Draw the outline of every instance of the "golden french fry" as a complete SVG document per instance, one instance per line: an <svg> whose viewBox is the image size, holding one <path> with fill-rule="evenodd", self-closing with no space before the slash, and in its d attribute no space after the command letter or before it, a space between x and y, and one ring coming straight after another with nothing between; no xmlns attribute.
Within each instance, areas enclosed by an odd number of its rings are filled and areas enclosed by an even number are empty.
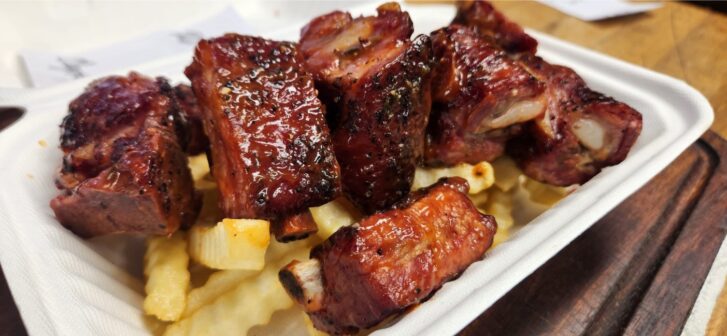
<svg viewBox="0 0 727 336"><path fill-rule="evenodd" d="M186 317L190 316L200 308L211 303L219 297L235 288L242 281L259 273L259 271L249 270L227 270L215 272L211 275L203 286L191 290L188 295L186 308L181 317Z"/></svg>
<svg viewBox="0 0 727 336"><path fill-rule="evenodd" d="M492 246L489 248L493 248L505 241L509 238L510 234L509 228L499 228L499 226L493 239L493 241Z"/></svg>
<svg viewBox="0 0 727 336"><path fill-rule="evenodd" d="M485 209L485 213L495 216L498 226L498 232L502 229L508 229L512 227L514 223L512 212L513 206L513 192L504 192L496 188L494 188L488 191L488 200Z"/></svg>
<svg viewBox="0 0 727 336"><path fill-rule="evenodd" d="M466 179L470 185L469 194L476 194L488 188L493 184L495 179L493 169L489 162L481 162L475 165L463 163L452 167L439 168L419 167L416 170L412 188L414 190L429 186L437 182L440 178L457 176Z"/></svg>
<svg viewBox="0 0 727 336"><path fill-rule="evenodd" d="M567 187L558 187L542 183L526 177L521 186L528 192L530 200L534 202L549 206L552 206L562 199L570 193L571 188Z"/></svg>
<svg viewBox="0 0 727 336"><path fill-rule="evenodd" d="M300 240L284 243L279 242L274 239L271 239L271 243L266 252L265 260L267 264L272 262L276 262L289 255L293 254L295 255L308 253L312 247L321 242L321 239L315 236L311 236L307 238Z"/></svg>
<svg viewBox="0 0 727 336"><path fill-rule="evenodd" d="M487 202L488 198L488 191L486 190L484 191L479 192L481 193L473 194L469 194L468 196L477 209L481 212L486 213Z"/></svg>
<svg viewBox="0 0 727 336"><path fill-rule="evenodd" d="M278 280L278 270L292 259L305 260L309 257L307 249L298 249L275 262L268 263L265 267L257 276L249 277L239 282L235 288L221 296L212 303L200 308L193 314L169 326L165 332L167 336L186 335L245 335L249 329L256 325L268 323L274 312L293 306L293 302L288 295Z"/></svg>
<svg viewBox="0 0 727 336"><path fill-rule="evenodd" d="M344 198L339 198L318 207L311 207L310 210L312 216L318 227L317 235L322 239L326 239L341 227L351 225L358 221L363 215L349 202Z"/></svg>
<svg viewBox="0 0 727 336"><path fill-rule="evenodd" d="M216 269L261 270L265 263L265 254L270 241L270 222L263 220L239 219L224 219L212 227L196 224L189 231L189 251L193 259L203 265Z"/></svg>
<svg viewBox="0 0 727 336"><path fill-rule="evenodd" d="M210 172L210 169L206 155L207 154L201 154L194 156L188 156L188 165L190 169L192 176L193 180L197 180L201 179Z"/></svg>
<svg viewBox="0 0 727 336"><path fill-rule="evenodd" d="M144 300L143 307L146 314L155 316L162 321L175 321L179 319L185 308L187 292L190 281L190 274L188 270L189 258L187 251L187 244L184 238L184 232L179 231L170 237L152 237L147 242L147 249L144 259L144 272L146 279L145 291L147 295Z"/></svg>
<svg viewBox="0 0 727 336"><path fill-rule="evenodd" d="M210 177L210 169L206 154L200 154L195 156L190 156L188 159L188 165L190 169L193 181L194 180L196 189L209 189L214 188L216 184L214 182Z"/></svg>
<svg viewBox="0 0 727 336"><path fill-rule="evenodd" d="M225 270L218 271L209 276L208 280L204 285L191 290L188 295L186 308L182 316L186 318L190 316L200 308L211 303L221 296L235 288L243 280L256 276L261 271L249 270ZM289 254L306 254L314 244L319 241L316 239L309 238L304 240L300 240L288 243L280 243L271 238L271 242L267 249L265 256L265 263L267 264L278 261Z"/></svg>
<svg viewBox="0 0 727 336"><path fill-rule="evenodd" d="M492 164L494 172L494 185L502 191L509 191L518 184L518 179L522 172L511 158L507 156L502 156L493 162Z"/></svg>

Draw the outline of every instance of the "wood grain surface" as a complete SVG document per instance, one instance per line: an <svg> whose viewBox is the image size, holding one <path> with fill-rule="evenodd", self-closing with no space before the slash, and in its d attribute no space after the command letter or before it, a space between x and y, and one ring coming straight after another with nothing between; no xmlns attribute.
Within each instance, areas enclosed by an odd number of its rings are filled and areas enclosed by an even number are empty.
<svg viewBox="0 0 727 336"><path fill-rule="evenodd" d="M727 207L719 206L727 196L727 162L723 160L727 154L727 141L710 132L690 148L665 170L507 294L463 331L461 335L607 335L624 333L630 335L674 335L680 332L696 299L727 230Z"/></svg>

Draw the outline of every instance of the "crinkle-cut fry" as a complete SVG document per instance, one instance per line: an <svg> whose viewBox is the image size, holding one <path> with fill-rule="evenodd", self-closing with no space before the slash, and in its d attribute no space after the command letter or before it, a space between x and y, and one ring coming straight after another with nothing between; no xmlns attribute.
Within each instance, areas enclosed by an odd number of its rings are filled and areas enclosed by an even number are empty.
<svg viewBox="0 0 727 336"><path fill-rule="evenodd" d="M268 323L274 312L293 306L293 302L288 295L278 280L278 270L292 259L306 260L309 253L307 249L298 249L275 262L268 263L265 267L257 276L249 277L241 281L235 288L221 296L212 303L200 308L193 314L169 326L164 335L172 336L183 335L245 335L249 329L256 325Z"/></svg>
<svg viewBox="0 0 727 336"><path fill-rule="evenodd" d="M509 156L502 156L491 163L494 171L494 186L505 192L509 191L518 185L519 177L523 174L515 162Z"/></svg>
<svg viewBox="0 0 727 336"><path fill-rule="evenodd" d="M195 186L195 189L200 190L207 190L216 188L216 184L210 174L210 169L206 154L199 154L201 155L192 156L188 158L188 163Z"/></svg>
<svg viewBox="0 0 727 336"><path fill-rule="evenodd" d="M468 196L477 209L481 212L486 213L487 202L488 198L488 192L489 191L485 190L479 193L475 194L469 194Z"/></svg>
<svg viewBox="0 0 727 336"><path fill-rule="evenodd" d="M554 205L570 193L574 189L571 187L559 187L546 184L537 181L526 177L522 183L522 187L528 192L531 201L545 205L550 206Z"/></svg>
<svg viewBox="0 0 727 336"><path fill-rule="evenodd" d="M245 270L224 270L213 273L208 279L203 286L192 289L189 293L187 299L187 305L182 317L186 317L190 316L200 308L211 303L224 294L232 290L242 281L246 279L257 275L261 271ZM295 253L308 253L311 247L318 243L319 239L314 239L308 238L308 239L287 243L280 243L271 238L271 242L267 249L265 257L265 264L276 262L288 254Z"/></svg>
<svg viewBox="0 0 727 336"><path fill-rule="evenodd" d="M495 247L501 243L507 240L510 236L510 229L508 228L499 228L499 226L493 239L492 247L491 245L490 249L491 249Z"/></svg>
<svg viewBox="0 0 727 336"><path fill-rule="evenodd" d="M206 154L201 154L197 155L188 157L188 165L190 169L192 177L194 181L200 180L210 173L210 169Z"/></svg>
<svg viewBox="0 0 727 336"><path fill-rule="evenodd" d="M485 209L485 213L495 216L498 226L498 232L502 229L508 229L512 227L514 223L514 219L512 214L513 206L513 195L514 189L509 192L504 192L496 188L494 188L488 191L488 200Z"/></svg>
<svg viewBox="0 0 727 336"><path fill-rule="evenodd" d="M212 274L204 285L200 287L192 289L187 296L187 304L182 317L186 317L190 316L199 309L204 306L209 304L222 295L232 290L242 281L259 273L259 271L249 270L226 270L216 272Z"/></svg>
<svg viewBox="0 0 727 336"><path fill-rule="evenodd" d="M180 318L185 308L187 292L190 282L190 274L188 270L189 258L187 251L187 243L184 236L184 232L179 231L170 237L152 237L147 242L147 249L144 259L144 272L146 279L145 291L147 295L144 300L143 307L146 314L155 316L162 321L175 321Z"/></svg>
<svg viewBox="0 0 727 336"><path fill-rule="evenodd" d="M340 228L344 226L352 225L360 219L362 218L362 214L349 202L344 198L339 198L318 207L311 207L310 210L312 216L318 227L317 235L322 239L326 239Z"/></svg>
<svg viewBox="0 0 727 336"><path fill-rule="evenodd" d="M290 255L305 254L309 252L311 248L322 241L317 236L312 236L305 239L286 243L282 243L272 239L265 256L266 264L277 262L283 258L287 258Z"/></svg>
<svg viewBox="0 0 727 336"><path fill-rule="evenodd" d="M414 179L412 186L412 190L423 188L433 184L443 177L453 177L455 176L463 178L468 181L470 187L469 194L476 194L492 186L495 181L494 172L491 164L483 161L474 165L463 163L450 167L439 168L423 167L417 167Z"/></svg>
<svg viewBox="0 0 727 336"><path fill-rule="evenodd" d="M195 224L189 231L189 252L193 259L203 265L216 269L260 270L264 267L266 250L270 242L270 223L264 220L242 219L226 219L211 227L206 225Z"/></svg>
<svg viewBox="0 0 727 336"><path fill-rule="evenodd" d="M196 288L204 285L212 274L216 272L216 270L211 269L205 266L195 262L191 259L188 269L190 273L190 284L191 288Z"/></svg>

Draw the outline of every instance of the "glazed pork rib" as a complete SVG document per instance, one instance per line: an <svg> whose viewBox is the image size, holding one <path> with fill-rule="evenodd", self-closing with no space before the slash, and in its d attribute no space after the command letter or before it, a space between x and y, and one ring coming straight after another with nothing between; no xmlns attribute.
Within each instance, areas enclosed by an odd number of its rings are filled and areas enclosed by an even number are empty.
<svg viewBox="0 0 727 336"><path fill-rule="evenodd" d="M457 1L457 13L452 23L470 27L476 30L479 34L494 39L495 43L501 46L501 48L509 53L523 53L536 54L538 42L526 33L521 26L511 21L500 12L495 9L492 4L487 1L475 0Z"/></svg>
<svg viewBox="0 0 727 336"><path fill-rule="evenodd" d="M467 26L475 30L484 38L492 39L518 64L546 85L547 108L544 113L524 125L521 133L507 144L507 151L528 176L542 182L562 186L585 183L604 167L614 165L623 161L641 132L642 124L641 114L628 105L590 89L582 78L570 68L551 64L534 55L538 44L516 24L510 21L487 1L468 1L458 4L458 12L453 23Z"/></svg>
<svg viewBox="0 0 727 336"><path fill-rule="evenodd" d="M200 41L196 49L194 61L185 71L202 109L205 131L209 138L211 147L212 173L217 182L220 194L220 206L225 216L231 218L260 218L272 220L275 226L299 223L298 218L286 219L307 211L308 207L321 205L335 198L340 192L339 167L332 149L331 139L325 120L325 108L316 96L316 90L310 74L303 70L296 47L293 43L271 41L256 37L228 34L218 38ZM308 225L298 225L291 228L274 228L273 232L288 232L287 236L277 236L278 241L299 238L315 230Z"/></svg>
<svg viewBox="0 0 727 336"><path fill-rule="evenodd" d="M378 7L378 16L353 18L348 13L334 12L314 19L302 31L299 48L305 59L305 66L313 74L324 101L327 105L336 156L341 166L343 187L349 199L367 213L386 208L404 197L410 190L416 166L422 156L425 130L431 106L430 82L431 78L431 44L428 37L420 36L413 40L408 39L414 30L408 13L400 11L398 4L390 3Z"/></svg>
<svg viewBox="0 0 727 336"><path fill-rule="evenodd" d="M453 165L463 162L474 164L483 161L492 161L504 153L506 143L519 129L520 124L541 115L546 106L545 85L512 59L489 38L480 36L474 29L454 24L432 33L433 46L436 60L432 85L433 107L427 138L426 161L427 165Z"/></svg>
<svg viewBox="0 0 727 336"><path fill-rule="evenodd" d="M539 57L532 55L521 57L522 62L535 75L548 83L548 106L545 113L526 125L524 131L508 145L508 152L518 163L524 173L534 179L554 185L565 186L584 183L597 174L604 167L617 164L624 160L638 137L642 128L642 115L626 104L590 89L582 78L572 70L566 67L549 64Z"/></svg>
<svg viewBox="0 0 727 336"><path fill-rule="evenodd" d="M180 137L179 109L172 89L164 79L153 80L131 72L127 77L116 76L100 79L90 84L80 96L70 103L69 112L62 122L61 148L64 153L63 164L56 184L63 193L51 201L51 207L59 221L70 230L82 237L89 237L113 233L132 232L167 235L193 222L199 209L199 199L194 192L193 185Z"/></svg>
<svg viewBox="0 0 727 336"><path fill-rule="evenodd" d="M464 179L456 177L441 180L433 186L414 192L391 210L374 214L354 225L341 228L322 244L313 249L310 260L303 262L294 261L282 269L279 275L281 282L293 299L301 304L311 318L316 328L332 334L350 334L364 328L369 328L412 305L425 300L446 282L456 277L472 263L482 258L492 242L497 225L493 216L480 214L466 195L469 187Z"/></svg>

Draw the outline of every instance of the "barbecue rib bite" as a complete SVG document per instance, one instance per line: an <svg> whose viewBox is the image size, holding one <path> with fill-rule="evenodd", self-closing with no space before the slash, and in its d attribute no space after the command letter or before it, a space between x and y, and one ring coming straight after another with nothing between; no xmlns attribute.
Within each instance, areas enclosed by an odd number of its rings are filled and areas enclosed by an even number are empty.
<svg viewBox="0 0 727 336"><path fill-rule="evenodd" d="M189 225L196 217L200 204L194 189L186 158L178 135L180 130L179 111L172 89L164 79L153 80L131 72L127 77L114 76L97 80L90 84L83 94L70 103L69 112L62 122L61 148L65 154L57 185L64 192L51 201L51 207L59 221L70 230L82 237L89 237L112 233L133 232L156 234L171 234L181 226Z"/></svg>
<svg viewBox="0 0 727 336"><path fill-rule="evenodd" d="M488 1L469 0L457 2L457 13L452 23L466 26L474 28L480 34L491 38L506 51L510 53L527 53L534 54L537 50L537 41L533 38L524 32L523 28L517 24L511 21L498 11Z"/></svg>
<svg viewBox="0 0 727 336"><path fill-rule="evenodd" d="M174 92L181 109L180 113L184 130L184 134L186 141L185 151L190 155L195 155L205 153L209 147L209 142L203 128L203 115L190 85L180 84L174 87Z"/></svg>
<svg viewBox="0 0 727 336"><path fill-rule="evenodd" d="M409 38L413 31L412 22L406 12L401 12L397 4L390 3L378 7L378 16L353 18L348 13L336 12L316 18L302 30L300 49L306 61L305 66L314 76L322 97L327 105L336 156L341 166L343 187L348 197L367 213L384 209L404 197L410 190L416 166L423 153L424 134L431 106L430 88L431 72L431 44L428 37L420 36L411 42Z"/></svg>
<svg viewBox="0 0 727 336"><path fill-rule="evenodd" d="M482 37L473 29L458 25L452 25L432 33L433 46L436 60L432 85L433 108L427 137L426 160L427 165L453 165L464 162L473 164L484 161L492 161L504 153L506 143L519 128L519 124L534 118L543 113L546 104L545 85L514 61L489 38Z"/></svg>
<svg viewBox="0 0 727 336"><path fill-rule="evenodd" d="M604 167L617 164L623 161L638 137L642 127L642 119L641 114L629 106L588 88L584 80L572 70L566 67L549 64L539 57L532 55L522 56L522 62L534 74L548 84L548 105L545 114L526 125L523 134L508 144L508 151L518 163L525 174L541 182L562 186L585 183Z"/></svg>
<svg viewBox="0 0 727 336"><path fill-rule="evenodd" d="M642 125L641 115L631 107L590 89L582 78L569 68L550 64L535 55L537 43L516 24L511 22L486 1L472 1L458 4L458 11L453 23L465 25L474 29L484 38L493 40L520 66L546 85L547 106L544 113L524 125L516 138L508 142L506 151L513 156L526 175L542 182L562 186L585 183L604 167L617 164L624 160L640 133ZM471 146L479 146L475 141L467 141ZM482 145L485 150L490 147Z"/></svg>
<svg viewBox="0 0 727 336"><path fill-rule="evenodd" d="M333 151L322 104L318 99L311 76L301 68L297 48L293 43L271 41L255 37L228 34L218 38L199 41L193 63L184 71L189 78L204 115L204 127L211 144L211 169L220 191L220 205L227 218L261 218L277 221L330 201L340 193L339 168Z"/></svg>
<svg viewBox="0 0 727 336"><path fill-rule="evenodd" d="M311 252L311 260L304 262L294 261L280 271L280 280L293 299L302 304L317 329L333 334L354 333L360 329L374 326L389 316L401 312L406 308L427 298L447 281L456 277L472 263L480 259L491 244L497 225L493 216L480 214L466 195L469 187L466 180L456 177L442 180L431 187L414 192L391 210L375 214L351 226L343 227Z"/></svg>

